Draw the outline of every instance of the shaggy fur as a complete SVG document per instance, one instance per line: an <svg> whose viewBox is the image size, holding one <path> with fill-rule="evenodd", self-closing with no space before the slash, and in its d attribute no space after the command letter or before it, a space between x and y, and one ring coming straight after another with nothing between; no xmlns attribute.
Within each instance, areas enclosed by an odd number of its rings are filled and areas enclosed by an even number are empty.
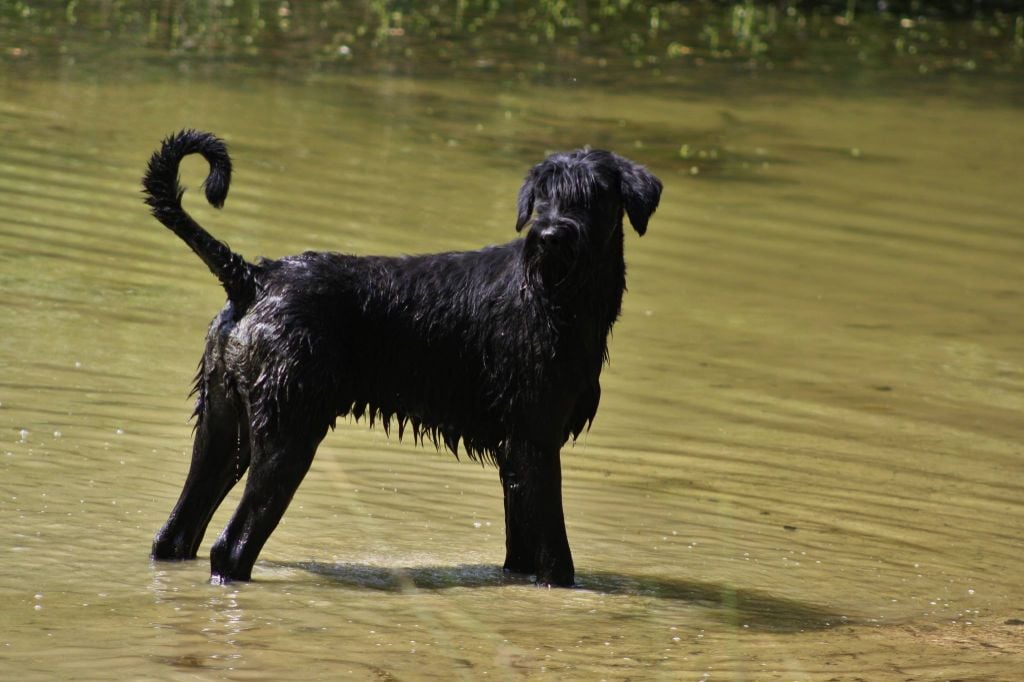
<svg viewBox="0 0 1024 682"><path fill-rule="evenodd" d="M167 138L151 159L143 182L152 215L186 242L220 281L229 299L210 327L196 380L196 431L191 466L179 500L153 542L152 556L157 559L193 559L215 508L248 468L245 490L235 514L211 550L212 581L248 580L256 557L280 519L309 466L318 445L338 416L361 418L458 453L460 445L471 458L496 463L503 487L506 519L506 570L535 575L540 584L573 585L574 573L562 512L559 450L588 427L597 411L607 336L619 313L625 285L623 214L641 236L660 199L661 183L642 167L607 151L584 150L552 155L530 171L518 197L517 231L528 228L525 238L475 251L401 257L368 257L312 252L251 264L210 235L182 209L178 167L183 156L198 152L211 164L204 190L211 205L222 207L230 184L231 163L224 143L209 133L187 130Z"/></svg>

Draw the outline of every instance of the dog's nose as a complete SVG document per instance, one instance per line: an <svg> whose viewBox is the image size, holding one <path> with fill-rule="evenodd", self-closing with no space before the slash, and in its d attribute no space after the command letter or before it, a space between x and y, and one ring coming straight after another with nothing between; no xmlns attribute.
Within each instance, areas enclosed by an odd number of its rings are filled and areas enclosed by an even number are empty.
<svg viewBox="0 0 1024 682"><path fill-rule="evenodd" d="M539 236L542 241L548 243L556 243L558 240L560 235L560 231L556 226L551 226L543 229L539 232Z"/></svg>

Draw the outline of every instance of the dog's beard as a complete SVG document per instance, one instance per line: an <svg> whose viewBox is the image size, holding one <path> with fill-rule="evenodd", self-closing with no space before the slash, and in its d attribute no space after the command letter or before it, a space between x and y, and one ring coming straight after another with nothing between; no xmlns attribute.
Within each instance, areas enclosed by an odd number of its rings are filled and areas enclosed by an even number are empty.
<svg viewBox="0 0 1024 682"><path fill-rule="evenodd" d="M586 232L574 223L562 222L555 225L534 224L527 240L527 272L533 283L544 288L551 296L570 296L584 286L590 265L588 255L592 255L591 246L586 240Z"/></svg>

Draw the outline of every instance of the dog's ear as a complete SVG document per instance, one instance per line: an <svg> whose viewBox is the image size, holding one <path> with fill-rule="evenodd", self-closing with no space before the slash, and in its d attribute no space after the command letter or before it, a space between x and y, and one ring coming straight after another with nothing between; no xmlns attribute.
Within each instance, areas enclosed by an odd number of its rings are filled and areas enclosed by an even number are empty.
<svg viewBox="0 0 1024 682"><path fill-rule="evenodd" d="M632 225L639 235L645 235L649 219L658 207L662 190L662 184L660 180L649 172L642 166L617 156L621 177L621 190L626 212Z"/></svg>
<svg viewBox="0 0 1024 682"><path fill-rule="evenodd" d="M517 203L517 208L518 212L516 226L516 232L521 231L529 220L533 211L534 197L535 173L531 170L519 191Z"/></svg>

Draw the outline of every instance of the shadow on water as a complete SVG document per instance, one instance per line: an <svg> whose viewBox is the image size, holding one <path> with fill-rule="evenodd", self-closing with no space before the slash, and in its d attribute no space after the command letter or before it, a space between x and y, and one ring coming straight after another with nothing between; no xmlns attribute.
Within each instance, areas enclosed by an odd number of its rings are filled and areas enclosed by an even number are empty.
<svg viewBox="0 0 1024 682"><path fill-rule="evenodd" d="M786 633L826 629L839 625L856 623L854 619L815 604L771 595L763 592L714 583L645 575L628 575L606 572L578 572L576 590L601 594L677 601L710 610L717 621L736 627ZM507 574L493 564L465 564L445 566L386 567L357 563L338 563L296 562L275 565L306 571L328 579L340 586L399 593L419 591L434 591L452 588L496 588L506 586L533 586L528 576Z"/></svg>

